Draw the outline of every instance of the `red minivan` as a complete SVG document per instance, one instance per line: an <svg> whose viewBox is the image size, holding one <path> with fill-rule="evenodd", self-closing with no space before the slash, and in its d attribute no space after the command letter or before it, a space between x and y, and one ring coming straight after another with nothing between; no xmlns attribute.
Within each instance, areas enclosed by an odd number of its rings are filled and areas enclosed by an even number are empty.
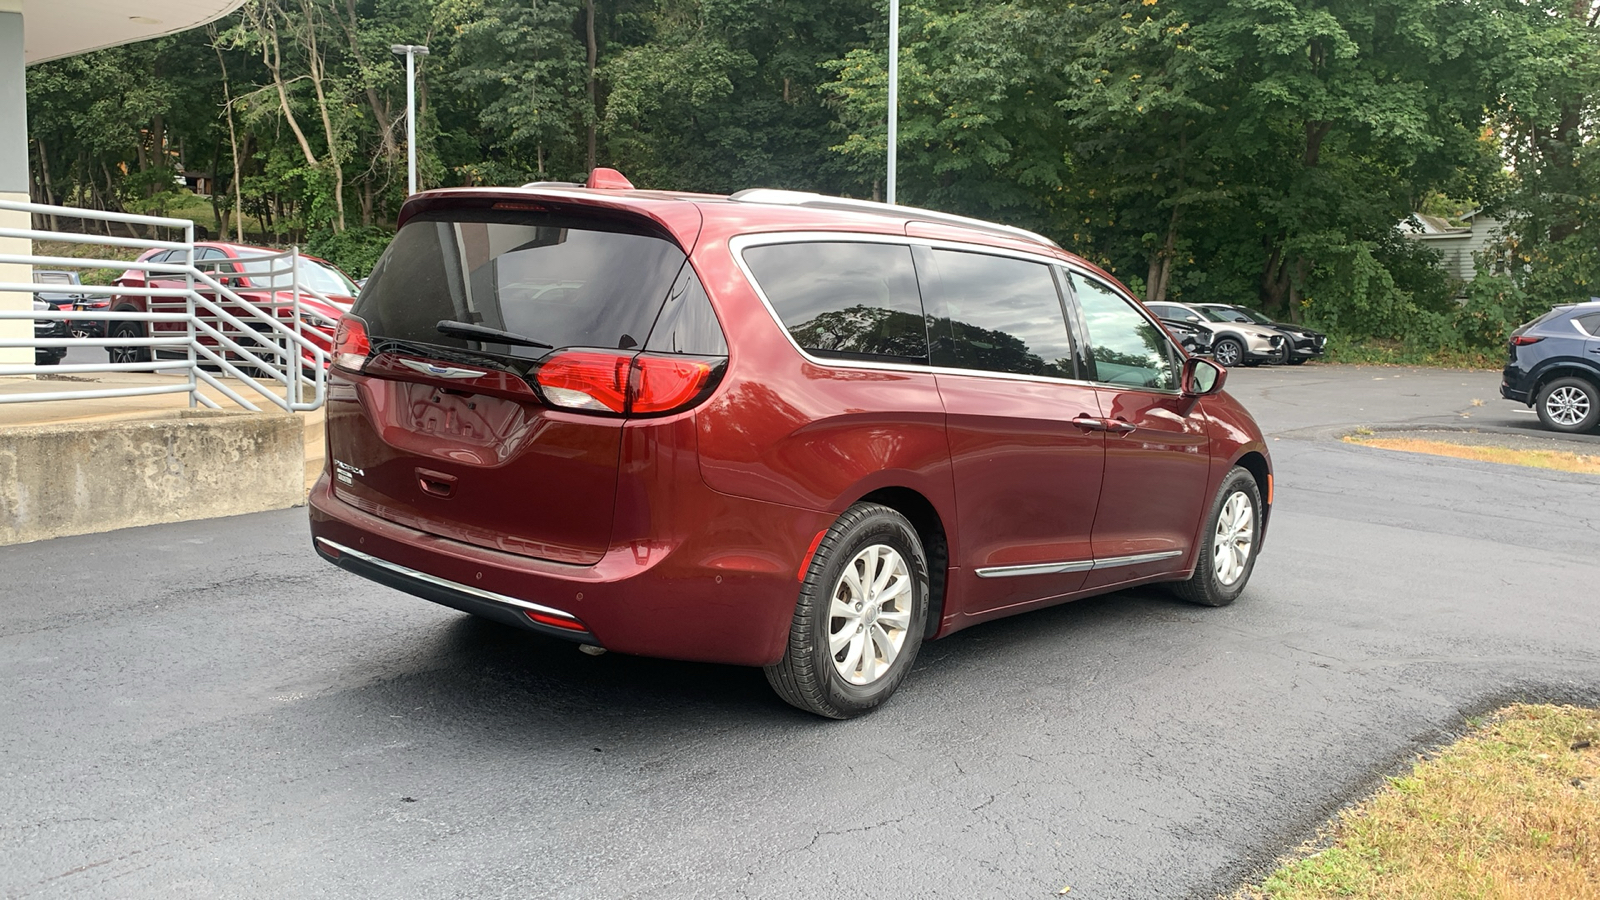
<svg viewBox="0 0 1600 900"><path fill-rule="evenodd" d="M405 203L399 232L337 334L327 402L327 469L311 493L310 516L315 551L341 567L397 589L496 621L623 653L761 667L789 704L835 719L858 715L882 703L907 675L921 643L990 619L1132 586L1164 581L1189 601L1222 606L1241 594L1261 545L1273 497L1269 455L1252 417L1224 392L1221 367L1187 355L1114 278L1041 237L1015 228L915 209L794 192L754 190L725 197L632 189L618 173L598 169L587 184L432 190Z"/></svg>

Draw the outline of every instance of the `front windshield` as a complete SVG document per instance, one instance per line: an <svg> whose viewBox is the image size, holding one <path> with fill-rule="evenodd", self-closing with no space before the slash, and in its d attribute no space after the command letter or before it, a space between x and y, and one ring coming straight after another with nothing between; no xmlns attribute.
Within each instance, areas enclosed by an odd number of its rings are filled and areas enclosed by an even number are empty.
<svg viewBox="0 0 1600 900"><path fill-rule="evenodd" d="M1247 308L1239 307L1232 308L1248 318L1239 321L1253 321L1258 324L1269 325L1274 321L1260 312Z"/></svg>
<svg viewBox="0 0 1600 900"><path fill-rule="evenodd" d="M242 273L249 277L253 286L286 291L293 288L294 280L291 275L287 258L280 255L257 252L241 252L237 262ZM301 256L297 271L300 286L323 294L344 297L353 297L356 293L356 287L337 270Z"/></svg>
<svg viewBox="0 0 1600 900"><path fill-rule="evenodd" d="M1247 321L1247 319L1240 318L1236 319L1225 315L1228 310L1212 307L1198 307L1198 312L1208 320L1214 322L1222 322Z"/></svg>

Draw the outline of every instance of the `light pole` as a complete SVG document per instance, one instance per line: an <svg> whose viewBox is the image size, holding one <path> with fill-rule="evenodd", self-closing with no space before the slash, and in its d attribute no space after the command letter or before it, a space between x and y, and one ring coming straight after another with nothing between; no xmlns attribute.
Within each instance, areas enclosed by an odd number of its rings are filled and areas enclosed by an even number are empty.
<svg viewBox="0 0 1600 900"><path fill-rule="evenodd" d="M887 160L887 184L886 197L888 204L893 205L896 201L898 108L899 0L890 0L890 18L888 70L888 114L887 123L888 137Z"/></svg>
<svg viewBox="0 0 1600 900"><path fill-rule="evenodd" d="M428 46L420 45L398 44L390 47L392 53L406 56L407 88L407 144L408 166L408 194L416 194L417 188L415 134L415 57L428 55L429 51Z"/></svg>

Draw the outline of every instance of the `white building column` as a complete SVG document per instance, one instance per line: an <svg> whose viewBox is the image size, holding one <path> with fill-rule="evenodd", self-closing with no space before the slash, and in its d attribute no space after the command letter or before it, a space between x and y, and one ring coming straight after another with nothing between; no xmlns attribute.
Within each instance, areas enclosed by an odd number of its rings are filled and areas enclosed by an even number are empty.
<svg viewBox="0 0 1600 900"><path fill-rule="evenodd" d="M27 147L26 78L25 73L23 20L21 0L0 0L0 198L24 202L29 200L29 167ZM0 321L0 338L23 339L32 336L32 326L29 320ZM0 291L0 310L31 310L32 295ZM0 364L32 364L33 352L26 348L0 348ZM32 274L28 266L0 265L0 282L31 282ZM0 228L30 228L30 215L0 210ZM31 242L24 240L0 238L0 254L31 254Z"/></svg>

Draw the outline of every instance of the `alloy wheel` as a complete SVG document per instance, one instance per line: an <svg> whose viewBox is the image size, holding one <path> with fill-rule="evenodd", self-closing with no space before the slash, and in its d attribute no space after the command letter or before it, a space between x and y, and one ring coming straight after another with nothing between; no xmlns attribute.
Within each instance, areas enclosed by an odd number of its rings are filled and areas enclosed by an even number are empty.
<svg viewBox="0 0 1600 900"><path fill-rule="evenodd" d="M1218 518L1214 536L1213 549L1214 570L1218 581L1225 586L1232 586L1244 573L1249 563L1254 537L1254 510L1249 497L1243 491L1236 491L1227 500Z"/></svg>
<svg viewBox="0 0 1600 900"><path fill-rule="evenodd" d="M1230 339L1225 339L1216 345L1213 352L1215 360L1226 368L1232 368L1238 364L1242 355L1237 343Z"/></svg>
<svg viewBox="0 0 1600 900"><path fill-rule="evenodd" d="M1590 398L1576 386L1561 386L1550 392L1545 401L1545 409L1550 419L1563 426L1574 427L1583 421L1590 414Z"/></svg>
<svg viewBox="0 0 1600 900"><path fill-rule="evenodd" d="M829 609L828 646L836 670L848 682L855 685L869 685L887 673L904 646L912 615L913 591L910 571L903 557L893 548L883 544L873 544L861 550L844 569L833 590Z"/></svg>

